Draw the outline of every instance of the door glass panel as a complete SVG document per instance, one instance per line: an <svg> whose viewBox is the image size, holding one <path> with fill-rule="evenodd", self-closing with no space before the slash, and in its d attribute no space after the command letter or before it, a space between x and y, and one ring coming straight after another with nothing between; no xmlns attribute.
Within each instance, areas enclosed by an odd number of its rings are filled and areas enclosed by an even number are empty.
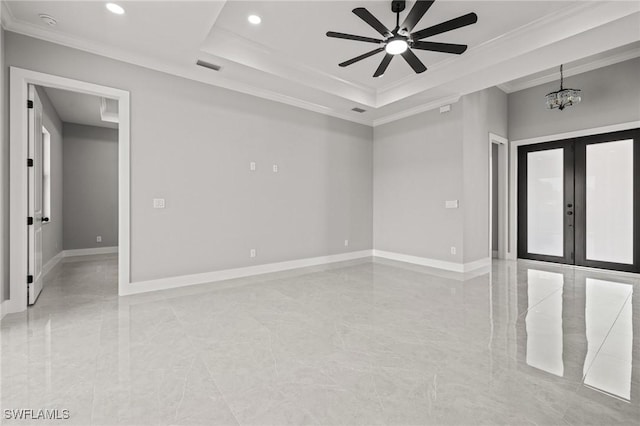
<svg viewBox="0 0 640 426"><path fill-rule="evenodd" d="M586 258L592 260L629 264L633 264L633 139L586 145Z"/></svg>
<svg viewBox="0 0 640 426"><path fill-rule="evenodd" d="M562 257L564 253L564 189L564 148L547 150L527 153L527 249L529 253Z"/></svg>

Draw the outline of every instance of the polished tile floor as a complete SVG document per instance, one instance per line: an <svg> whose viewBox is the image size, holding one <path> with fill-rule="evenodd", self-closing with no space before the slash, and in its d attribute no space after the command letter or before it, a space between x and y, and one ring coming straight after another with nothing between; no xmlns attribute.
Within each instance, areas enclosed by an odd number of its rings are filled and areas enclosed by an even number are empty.
<svg viewBox="0 0 640 426"><path fill-rule="evenodd" d="M27 313L10 315L1 322L1 422L7 425L4 409L67 409L71 418L53 424L231 424L279 425L292 424L344 425L415 424L593 425L638 424L640 417L640 281L637 276L610 274L535 263L495 262L491 271L467 277L389 261L357 261L123 298L116 297L117 260L113 255L66 259L49 276L39 301Z"/></svg>

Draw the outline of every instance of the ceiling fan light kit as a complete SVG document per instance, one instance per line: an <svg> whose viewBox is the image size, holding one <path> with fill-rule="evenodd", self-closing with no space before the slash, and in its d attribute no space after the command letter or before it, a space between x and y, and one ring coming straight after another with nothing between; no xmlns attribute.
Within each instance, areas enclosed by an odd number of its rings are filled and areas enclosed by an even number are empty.
<svg viewBox="0 0 640 426"><path fill-rule="evenodd" d="M417 74L424 72L427 68L412 50L420 50L433 51L460 55L467 50L468 45L422 41L423 39L467 26L476 23L478 19L476 13L470 13L412 33L414 28L436 0L417 0L401 25L400 21L400 14L406 7L406 0L396 0L391 2L391 11L396 14L396 27L391 31L366 9L362 7L354 9L352 12L364 21L381 35L381 39L330 31L325 34L329 37L378 44L380 47L338 64L341 67L345 67L379 53L386 52L385 56L372 77L379 77L383 75L394 56L401 55Z"/></svg>

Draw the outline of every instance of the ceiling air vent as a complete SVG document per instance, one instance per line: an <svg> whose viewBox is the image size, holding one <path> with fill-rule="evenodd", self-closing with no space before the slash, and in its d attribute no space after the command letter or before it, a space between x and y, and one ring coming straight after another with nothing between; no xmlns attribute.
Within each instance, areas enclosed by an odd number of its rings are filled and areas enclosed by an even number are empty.
<svg viewBox="0 0 640 426"><path fill-rule="evenodd" d="M366 110L361 108L355 107L356 108L352 108L352 111L359 113L363 113L367 111Z"/></svg>
<svg viewBox="0 0 640 426"><path fill-rule="evenodd" d="M210 69L215 71L219 71L221 70L221 66L213 64L201 60L197 60L197 65L202 67Z"/></svg>

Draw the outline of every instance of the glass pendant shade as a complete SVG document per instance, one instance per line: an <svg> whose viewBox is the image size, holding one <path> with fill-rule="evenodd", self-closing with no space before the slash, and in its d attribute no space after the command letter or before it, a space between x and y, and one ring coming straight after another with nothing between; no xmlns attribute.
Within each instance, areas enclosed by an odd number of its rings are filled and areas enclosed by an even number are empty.
<svg viewBox="0 0 640 426"><path fill-rule="evenodd" d="M546 104L549 109L556 109L563 110L566 106L571 106L580 102L581 102L581 91L577 89L563 88L563 67L562 64L560 69L561 73L561 81L560 90L546 94Z"/></svg>

